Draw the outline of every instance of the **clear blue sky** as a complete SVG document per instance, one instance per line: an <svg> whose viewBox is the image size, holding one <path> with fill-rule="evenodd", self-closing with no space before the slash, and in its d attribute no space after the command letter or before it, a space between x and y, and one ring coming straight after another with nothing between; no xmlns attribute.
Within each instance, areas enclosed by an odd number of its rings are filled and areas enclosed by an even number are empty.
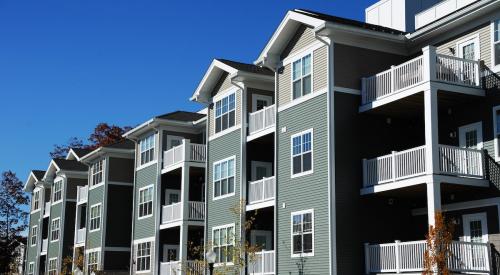
<svg viewBox="0 0 500 275"><path fill-rule="evenodd" d="M253 62L287 11L296 8L304 8L360 20L364 20L364 9L376 0L254 0L182 1L176 0L154 1L143 0L129 1L86 0L36 1L0 0L0 171L13 170L23 182L31 169L46 169L49 161L48 154L54 144L64 143L72 136L86 138L98 122L135 126L155 115L181 109L196 111L200 106L188 100L213 58L223 58L246 62Z"/></svg>

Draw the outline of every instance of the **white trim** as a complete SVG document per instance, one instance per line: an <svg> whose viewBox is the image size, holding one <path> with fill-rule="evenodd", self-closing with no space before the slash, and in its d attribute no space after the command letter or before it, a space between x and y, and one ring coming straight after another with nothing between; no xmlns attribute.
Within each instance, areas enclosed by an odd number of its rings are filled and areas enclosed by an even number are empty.
<svg viewBox="0 0 500 275"><path fill-rule="evenodd" d="M494 31L495 21L500 21L500 17L495 20L492 20L491 23L491 66L492 68L490 69L496 73L500 72L500 62L499 64L495 64L495 50ZM496 43L500 43L500 40L499 42ZM499 31L500 33L500 30ZM500 37L500 34L499 35Z"/></svg>
<svg viewBox="0 0 500 275"><path fill-rule="evenodd" d="M156 165L157 164L157 160L156 159L152 161L145 164L141 165L136 168L136 171L138 171L153 165ZM140 154L139 155L140 157Z"/></svg>
<svg viewBox="0 0 500 275"><path fill-rule="evenodd" d="M89 221L88 223L89 233L100 231L102 223L103 218L102 220L103 207L101 202L100 202L90 206L89 211ZM97 228L95 229L91 229L92 215L92 209L99 206L99 214L98 219L99 217L99 223ZM97 219L97 217L94 217L94 219Z"/></svg>
<svg viewBox="0 0 500 275"><path fill-rule="evenodd" d="M500 155L499 151L500 147L500 143L499 145L500 140L498 137L499 134L500 136L500 132L497 131L497 124L499 123L497 120L497 112L499 112L500 114L500 105L499 105L492 107L493 115L493 125L494 141L495 159L498 163L500 160Z"/></svg>
<svg viewBox="0 0 500 275"><path fill-rule="evenodd" d="M155 259L152 257L158 254L154 252L156 252L156 245L155 240L147 240L149 241L145 241L134 243L137 249L132 253L135 257L134 259L136 267L135 268L135 272L136 274L147 273L151 272L155 265ZM139 244L150 243L150 247L149 252L150 250L149 257L149 261L150 261L149 265L149 269L145 270L138 270L138 266L139 266L138 262L138 258ZM146 256L141 256L141 258L146 258Z"/></svg>
<svg viewBox="0 0 500 275"><path fill-rule="evenodd" d="M285 66L291 64L295 61L304 56L308 54L312 54L315 51L321 48L326 45L324 43L318 40L317 40L312 43L291 54L282 60L282 66Z"/></svg>
<svg viewBox="0 0 500 275"><path fill-rule="evenodd" d="M212 101L215 105L215 102L219 101L223 98L228 96L234 92L236 97L236 93L240 92L242 90L236 86L231 82L231 86L221 91L219 91L212 97Z"/></svg>
<svg viewBox="0 0 500 275"><path fill-rule="evenodd" d="M140 166L136 168L137 170L144 167L148 164L152 163L157 162L158 158L157 153L157 146L159 149L160 144L157 144L156 136L157 132L153 132L139 139L137 145L138 153L138 157ZM142 164L142 153L150 151L152 149L153 151L153 155L151 160ZM144 151L142 151L141 146L141 144L149 138L152 138L153 144L153 148L148 148Z"/></svg>
<svg viewBox="0 0 500 275"><path fill-rule="evenodd" d="M314 70L313 65L314 55L314 51L310 51L312 52L307 52L303 55L299 56L297 56L297 58L292 60L290 67L290 97L291 101L294 101L299 99L310 94L314 94ZM293 64L298 61L300 61L300 66L301 76L299 77L301 82L301 94L298 98L294 98L294 91L293 87L294 82L293 75L294 71L293 68ZM302 71L303 67L303 59L308 56L310 56L310 71L309 75L304 76ZM310 93L305 95L304 96L303 81L304 77L308 77L306 76L310 76L311 87L310 88Z"/></svg>
<svg viewBox="0 0 500 275"><path fill-rule="evenodd" d="M101 158L93 162L89 167L89 189L87 190L91 190L100 186L104 185L107 175L105 175L105 167L107 166L106 163L105 158ZM102 162L101 165L101 171L100 169L101 177L101 181L95 184L93 184L93 178L94 174L98 174L94 172L94 165L98 165L96 164L100 162Z"/></svg>
<svg viewBox="0 0 500 275"><path fill-rule="evenodd" d="M279 107L278 108L278 113L287 109L295 106L311 99L324 94L327 93L328 89L327 88L323 88L323 89L317 91L313 91L313 92L309 94L296 99L289 102Z"/></svg>
<svg viewBox="0 0 500 275"><path fill-rule="evenodd" d="M236 119L237 117L237 106L240 102L237 102L237 94L238 90L233 90L236 88L232 87L231 87L228 92L223 95L224 96L216 97L219 95L218 94L213 97L218 99L217 100L213 100L213 116L214 134L222 133L223 132L237 125ZM228 118L228 125L229 127L225 129L222 129L222 124L221 126L221 131L217 132L216 130L217 128L217 118L221 118L221 123L222 123L222 117L227 114ZM229 114L234 111L234 123L236 123L232 126L229 126ZM222 111L222 102L226 97L227 99L227 110L224 114ZM230 110L229 106L230 104L229 98L234 95L234 109ZM221 113L218 117L217 115L217 103L219 103L220 101L221 109Z"/></svg>
<svg viewBox="0 0 500 275"><path fill-rule="evenodd" d="M51 205L54 205L63 201L64 188L65 182L64 178L60 177L56 177L54 180L53 188L51 188L51 198L52 202ZM56 191L55 187L56 183L60 183L60 193L61 191L60 199L56 201L54 200Z"/></svg>
<svg viewBox="0 0 500 275"><path fill-rule="evenodd" d="M185 139L187 140L185 141L189 141L190 140L185 138L181 136L171 135L167 134L166 141L166 150L170 150L171 148L176 147L174 146L170 146L170 142L173 140L177 140L181 142L175 146L181 145L182 145L182 141Z"/></svg>
<svg viewBox="0 0 500 275"><path fill-rule="evenodd" d="M257 110L257 101L260 100L266 101L267 103L266 107L268 107L272 105L273 104L272 99L272 97L273 96L254 93L251 95L252 105L252 109L251 113L256 112Z"/></svg>
<svg viewBox="0 0 500 275"><path fill-rule="evenodd" d="M215 140L215 139L230 133L237 130L241 129L241 123L237 123L239 124L235 124L235 126L233 126L227 129L217 133L215 133L211 136L210 136L208 140L211 141ZM215 128L215 125L214 126Z"/></svg>
<svg viewBox="0 0 500 275"><path fill-rule="evenodd" d="M488 242L488 233L487 216L486 212L479 212L481 213L468 214L462 215L463 228L463 232L464 240L467 242L471 242L470 231L470 221L473 220L477 219L481 221L482 232L482 236L483 242Z"/></svg>
<svg viewBox="0 0 500 275"><path fill-rule="evenodd" d="M59 273L58 270L59 264L58 257L52 257L54 258L50 258L47 260L47 264L46 271L47 269L47 274L50 274L50 271L54 269L50 269L50 263L51 261L55 261L56 265L55 263L55 273L57 274Z"/></svg>
<svg viewBox="0 0 500 275"><path fill-rule="evenodd" d="M137 218L137 220L140 220L148 218L153 216L154 214L154 197L156 192L155 191L154 184L151 184L144 187L140 188L139 188L138 192L137 209L138 213ZM151 214L146 215L144 216L140 216L140 212L139 214L140 208L140 195L141 191L151 188L153 191L151 198L152 207L151 208Z"/></svg>
<svg viewBox="0 0 500 275"><path fill-rule="evenodd" d="M312 128L296 133L290 136L290 172L291 178L296 178L314 173L314 128ZM299 173L295 174L293 172L293 140L295 137L302 136L308 133L312 134L311 135L311 169L307 171L303 171ZM302 149L302 144L304 143L301 143L301 151ZM303 153L300 154L303 155Z"/></svg>
<svg viewBox="0 0 500 275"><path fill-rule="evenodd" d="M155 242L155 237L149 237L147 238L137 239L133 241L133 244L135 244L147 242Z"/></svg>
<svg viewBox="0 0 500 275"><path fill-rule="evenodd" d="M29 241L30 247L36 246L38 242L38 223L37 225L33 225L30 229L30 236ZM33 229L35 229L35 242L33 245Z"/></svg>
<svg viewBox="0 0 500 275"><path fill-rule="evenodd" d="M335 86L334 89L335 92L345 93L355 95L361 95L361 90L357 89L354 89L345 87Z"/></svg>
<svg viewBox="0 0 500 275"><path fill-rule="evenodd" d="M212 200L214 201L229 197L231 197L235 195L236 185L236 155L220 160L212 163L212 183L213 187L212 192ZM214 173L215 166L224 162L230 162L228 161L233 160L233 165L234 179L233 184L234 184L233 188L233 192L222 195L216 197L215 194L215 171ZM228 166L228 172L229 170L229 164ZM231 177L226 177L229 178Z"/></svg>
<svg viewBox="0 0 500 275"><path fill-rule="evenodd" d="M50 222L50 229L48 238L50 243L58 242L60 240L61 236L61 217L56 217L58 218L51 219ZM53 222L55 221L58 220L58 238L54 240L52 238L53 226Z"/></svg>
<svg viewBox="0 0 500 275"><path fill-rule="evenodd" d="M226 230L232 227L234 236L232 236L232 242L233 247L234 247L236 240L236 228L235 223L231 223L229 224L221 225L212 227L212 232L211 236L212 242L212 246L215 247L214 242L214 231L217 230L226 229ZM233 265L235 263L231 262L218 262L220 263L215 263L214 267L215 266ZM230 242L228 242L223 246L227 246L231 244ZM221 247L220 242L218 247ZM219 237L219 243L221 239ZM226 237L229 239L229 236Z"/></svg>
<svg viewBox="0 0 500 275"><path fill-rule="evenodd" d="M315 224L314 209L306 209L308 210L303 210L299 211L291 212L290 217L290 236L291 244L290 248L291 258L304 257L312 257L314 256L315 246ZM312 252L310 253L305 253L295 254L293 251L293 217L297 215L302 215L307 214L309 213L311 214L312 222Z"/></svg>
<svg viewBox="0 0 500 275"><path fill-rule="evenodd" d="M35 262L29 262L28 265L27 270L27 274L30 275L34 275L35 273ZM31 273L30 271L30 267L33 267Z"/></svg>
<svg viewBox="0 0 500 275"><path fill-rule="evenodd" d="M480 60L481 55L480 54L480 43L479 34L474 34L476 35L473 35L456 42L456 51L457 57L461 58L465 58L463 56L462 48L463 50L463 45L469 42L473 42L474 44L474 48L475 52L474 54L475 60Z"/></svg>
<svg viewBox="0 0 500 275"><path fill-rule="evenodd" d="M458 130L459 130L459 143L460 147L465 147L466 140L465 139L465 132L467 131L471 131L476 130L477 132L477 141L478 141L477 145L477 149L482 149L483 147L483 132L482 121L478 121L480 122L477 122L461 126Z"/></svg>

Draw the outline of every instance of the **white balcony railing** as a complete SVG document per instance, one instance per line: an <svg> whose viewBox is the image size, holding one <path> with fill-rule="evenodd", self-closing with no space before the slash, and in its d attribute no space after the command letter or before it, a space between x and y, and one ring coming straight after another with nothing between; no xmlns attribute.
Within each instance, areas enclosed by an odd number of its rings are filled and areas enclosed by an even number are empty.
<svg viewBox="0 0 500 275"><path fill-rule="evenodd" d="M84 185L86 186L77 186L77 203L83 203L87 201L88 189L88 185Z"/></svg>
<svg viewBox="0 0 500 275"><path fill-rule="evenodd" d="M255 112L249 114L249 135L251 135L270 128L274 126L275 124L275 105L270 105L272 106L267 106L262 109Z"/></svg>
<svg viewBox="0 0 500 275"><path fill-rule="evenodd" d="M365 245L365 268L366 274L373 273L387 273L418 272L424 270L424 256L427 246L426 241L401 242L397 241L395 243L379 244L372 245L368 244ZM450 248L450 254L448 257L448 268L453 272L469 272L489 274L490 268L490 249L488 243L477 243L453 241Z"/></svg>
<svg viewBox="0 0 500 275"><path fill-rule="evenodd" d="M160 275L176 275L180 274L181 270L182 270L182 266L180 261L173 261L169 262L161 262L160 265Z"/></svg>
<svg viewBox="0 0 500 275"><path fill-rule="evenodd" d="M206 145L190 143L183 139L183 143L164 152L164 157L163 168L167 168L174 165L181 163L185 161L196 162L206 162Z"/></svg>
<svg viewBox="0 0 500 275"><path fill-rule="evenodd" d="M182 202L172 204L168 205L164 205L162 208L162 224L178 221L183 219L183 214L182 209L183 205ZM191 220L203 221L205 218L205 206L204 202L190 201L188 205L188 219Z"/></svg>
<svg viewBox="0 0 500 275"><path fill-rule="evenodd" d="M46 253L47 252L48 244L48 239L43 239L42 242L42 246L41 251L42 253Z"/></svg>
<svg viewBox="0 0 500 275"><path fill-rule="evenodd" d="M445 0L415 15L415 28L418 29L450 14L457 10L462 8L474 2L479 0Z"/></svg>
<svg viewBox="0 0 500 275"><path fill-rule="evenodd" d="M417 57L400 65L391 67L390 69L367 78L362 78L362 105L367 104L404 91L430 80L444 82L450 84L480 88L480 65L479 61L469 60L435 53L435 48L430 47L431 54ZM431 67L433 67L433 73L431 73ZM425 60L426 58L431 60Z"/></svg>
<svg viewBox="0 0 500 275"><path fill-rule="evenodd" d="M86 236L86 228L80 228L82 229L78 229L76 233L75 244L80 244L85 242Z"/></svg>
<svg viewBox="0 0 500 275"><path fill-rule="evenodd" d="M255 259L253 259L249 260L248 269L248 273L252 275L266 275L275 274L275 252L273 251L262 251L260 252L256 252L255 255Z"/></svg>
<svg viewBox="0 0 500 275"><path fill-rule="evenodd" d="M170 262L161 262L160 265L160 275L179 275L186 274L184 275L191 274L203 274L204 268L203 263L200 261L183 261L185 262L177 261L172 261Z"/></svg>
<svg viewBox="0 0 500 275"><path fill-rule="evenodd" d="M50 202L46 202L44 208L44 217L46 217L50 216L51 203Z"/></svg>
<svg viewBox="0 0 500 275"><path fill-rule="evenodd" d="M264 178L257 181L249 182L249 196L248 200L249 204L253 204L274 199L275 195L275 176L268 178Z"/></svg>
<svg viewBox="0 0 500 275"><path fill-rule="evenodd" d="M426 156L426 146L422 146L399 152L393 152L391 154L363 161L363 185L366 187L392 182L422 175L427 173ZM438 145L439 167L439 173L449 175L469 177L480 178L484 177L483 165L484 157L482 150L462 148L444 145Z"/></svg>

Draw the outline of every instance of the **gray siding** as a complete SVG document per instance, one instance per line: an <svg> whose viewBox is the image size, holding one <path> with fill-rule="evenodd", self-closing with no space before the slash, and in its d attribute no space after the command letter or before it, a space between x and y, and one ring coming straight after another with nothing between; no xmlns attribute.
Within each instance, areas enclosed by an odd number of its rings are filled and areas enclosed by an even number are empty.
<svg viewBox="0 0 500 275"><path fill-rule="evenodd" d="M134 235L134 239L139 239L151 237L155 236L156 229L155 224L156 211L157 207L156 206L159 202L156 201L157 196L153 193L153 216L138 220L138 209L137 207L138 203L139 189L146 186L153 184L154 186L154 193L156 193L157 176L158 174L157 169L157 165L155 164L137 171L136 173L135 194L135 200L136 204L134 206L135 216Z"/></svg>
<svg viewBox="0 0 500 275"><path fill-rule="evenodd" d="M122 158L110 157L108 162L109 167L108 172L109 170L108 180L115 182L127 182L132 183L134 175L134 158L128 159Z"/></svg>
<svg viewBox="0 0 500 275"><path fill-rule="evenodd" d="M87 232L86 241L86 246L88 250L94 248L101 247L101 241L103 229L104 207L104 199L105 185L103 184L92 189L88 191L87 211L86 228ZM92 206L101 202L101 221L100 230L92 232L90 232L90 210Z"/></svg>
<svg viewBox="0 0 500 275"><path fill-rule="evenodd" d="M62 241L61 238L57 241L55 242L51 242L51 226L52 220L56 218L61 217L60 223L61 233L63 232L64 228L64 219L62 216L63 201L54 205L51 205L50 216L48 230L48 244L47 259L60 256L59 255L59 242Z"/></svg>
<svg viewBox="0 0 500 275"><path fill-rule="evenodd" d="M42 211L37 211L37 212L30 214L29 223L27 246L26 255L27 262L26 267L27 269L29 261L30 262L35 262L35 268L39 268L36 265L36 261L38 252L36 251L41 251L41 246L35 245L37 246L31 246L31 239L32 235L31 232L31 228L36 225L37 227L37 243L41 244L42 236L42 224L40 221L40 217L42 213Z"/></svg>
<svg viewBox="0 0 500 275"><path fill-rule="evenodd" d="M304 25L301 25L298 29L296 33L282 53L281 55L281 59L285 59L285 58L306 47L316 41L316 40L313 29Z"/></svg>
<svg viewBox="0 0 500 275"><path fill-rule="evenodd" d="M327 274L329 269L329 239L328 216L329 212L328 205L327 124L327 93L279 113L277 129L287 128L285 133L279 132L278 140L279 144L278 152L277 191L277 223L277 246L278 274L298 274L297 265L298 258L291 258L291 212L314 209L314 257L307 257L305 268L306 274ZM291 136L296 133L313 128L313 168L315 173L291 179Z"/></svg>

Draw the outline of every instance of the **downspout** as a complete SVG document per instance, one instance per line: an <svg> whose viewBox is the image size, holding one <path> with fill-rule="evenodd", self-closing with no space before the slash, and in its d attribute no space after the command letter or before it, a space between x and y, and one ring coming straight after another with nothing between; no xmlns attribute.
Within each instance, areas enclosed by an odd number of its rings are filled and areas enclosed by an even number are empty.
<svg viewBox="0 0 500 275"><path fill-rule="evenodd" d="M205 169L205 187L204 185L205 192L205 201L204 205L205 209L204 232L203 258L205 258L206 252L207 254L208 234L208 198L209 200L208 191L208 175L209 157L209 153L208 155L209 149L210 119L209 117L211 104L208 103L206 106L207 108L207 118L205 128L205 139L206 149L205 156L206 154Z"/></svg>
<svg viewBox="0 0 500 275"><path fill-rule="evenodd" d="M133 195L132 216L132 223L131 238L130 261L129 259L130 274L133 274L134 266L134 240L136 213L135 209L136 187L136 177L137 159L138 161L137 154L137 148L138 144L137 139L129 138L130 141L131 139L134 143L134 176Z"/></svg>
<svg viewBox="0 0 500 275"><path fill-rule="evenodd" d="M162 147L163 135L163 130L154 126L151 127L158 133L158 138L154 141L158 140L157 146L155 146L157 151L157 171L155 189L156 201L155 230L155 258L153 270L153 274L159 274L159 263L160 265L159 253L160 249L159 244L159 235L160 231L159 228L161 216L161 191L161 178L162 174L161 171L162 167L162 163L163 151L161 151ZM158 261L155 260L158 259Z"/></svg>

